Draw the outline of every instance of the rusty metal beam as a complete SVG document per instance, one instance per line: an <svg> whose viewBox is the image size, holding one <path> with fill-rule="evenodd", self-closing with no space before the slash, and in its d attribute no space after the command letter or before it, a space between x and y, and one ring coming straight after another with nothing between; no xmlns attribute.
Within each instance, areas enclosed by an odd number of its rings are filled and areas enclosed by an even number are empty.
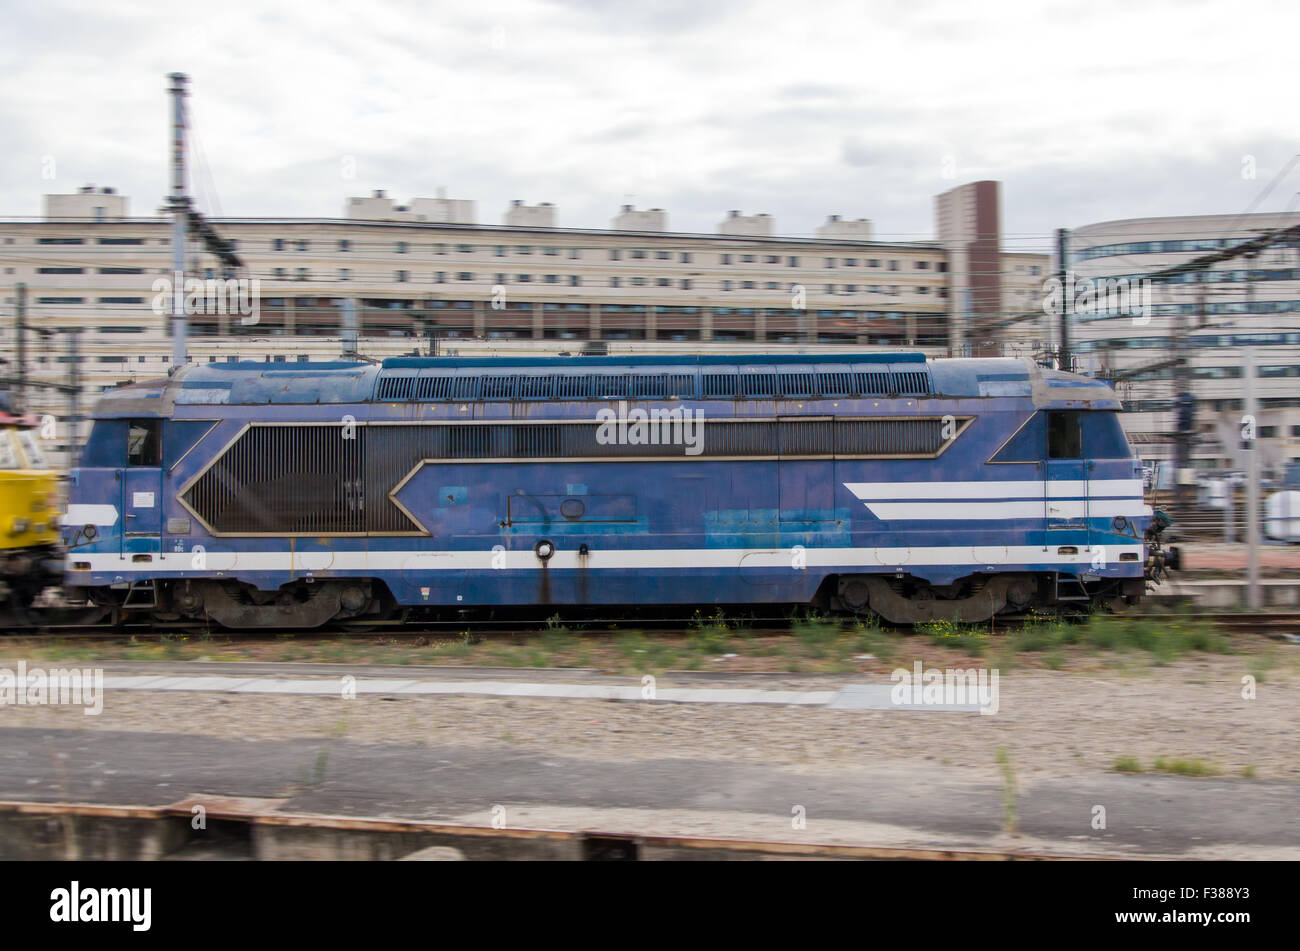
<svg viewBox="0 0 1300 951"><path fill-rule="evenodd" d="M276 811L284 801L194 795L164 806L127 806L84 803L0 801L0 823L9 818L67 818L113 820L191 821L195 806L203 806L208 821L243 822L255 830L295 829L349 837L364 835L436 839L439 843L454 842L468 846L479 843L507 850L513 842L522 847L553 845L565 855L584 856L603 848L623 846L631 857L702 856L739 859L773 857L846 860L972 861L1079 860L1080 856L1024 851L929 849L839 845L821 843L616 833L593 830L573 831L510 828L500 829L412 820L283 813Z"/></svg>

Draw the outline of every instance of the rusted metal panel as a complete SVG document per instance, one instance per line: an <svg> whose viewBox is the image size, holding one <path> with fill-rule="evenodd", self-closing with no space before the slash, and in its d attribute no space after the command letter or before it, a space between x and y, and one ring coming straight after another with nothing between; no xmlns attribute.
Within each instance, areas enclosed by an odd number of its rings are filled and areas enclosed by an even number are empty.
<svg viewBox="0 0 1300 951"><path fill-rule="evenodd" d="M278 813L285 800L195 795L175 803L157 807L67 803L0 802L1 858L122 858L163 859L197 838L188 832L197 806L204 808L206 821L247 824L254 858L273 860L327 859L332 860L400 859L429 848L454 849L469 860L768 860L981 861L1072 860L1078 857L1023 851L893 848L793 842L535 829L497 829L414 820Z"/></svg>

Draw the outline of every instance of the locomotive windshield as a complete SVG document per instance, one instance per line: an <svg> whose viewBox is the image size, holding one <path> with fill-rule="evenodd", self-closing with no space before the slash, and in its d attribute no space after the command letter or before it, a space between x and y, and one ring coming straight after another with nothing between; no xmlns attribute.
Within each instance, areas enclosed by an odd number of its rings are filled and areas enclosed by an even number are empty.
<svg viewBox="0 0 1300 951"><path fill-rule="evenodd" d="M14 430L0 429L0 470L9 470L21 468L15 448L11 440Z"/></svg>
<svg viewBox="0 0 1300 951"><path fill-rule="evenodd" d="M26 468L33 469L43 469L48 468L48 463L37 438L33 432L29 430L18 431L20 447L26 459Z"/></svg>

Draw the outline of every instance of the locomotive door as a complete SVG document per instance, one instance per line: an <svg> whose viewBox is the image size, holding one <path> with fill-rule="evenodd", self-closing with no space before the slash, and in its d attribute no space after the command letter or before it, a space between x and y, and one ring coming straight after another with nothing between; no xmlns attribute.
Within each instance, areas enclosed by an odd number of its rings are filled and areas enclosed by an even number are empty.
<svg viewBox="0 0 1300 951"><path fill-rule="evenodd" d="M126 467L120 473L122 494L121 509L123 514L122 543L125 553L127 536L152 536L156 542L161 532L162 518L161 420L155 419L130 420L127 430ZM131 545L132 552L142 550L136 545ZM158 551L156 543L149 550Z"/></svg>
<svg viewBox="0 0 1300 951"><path fill-rule="evenodd" d="M1081 541L1084 546L1090 546L1089 505L1089 472L1091 465L1083 457L1081 426L1081 414L1077 411L1052 411L1048 414L1047 429L1045 505L1047 526L1049 530L1069 531L1071 542Z"/></svg>
<svg viewBox="0 0 1300 951"><path fill-rule="evenodd" d="M835 483L833 468L833 421L831 417L804 417L779 417L779 517L782 531L821 531L822 523L833 519Z"/></svg>

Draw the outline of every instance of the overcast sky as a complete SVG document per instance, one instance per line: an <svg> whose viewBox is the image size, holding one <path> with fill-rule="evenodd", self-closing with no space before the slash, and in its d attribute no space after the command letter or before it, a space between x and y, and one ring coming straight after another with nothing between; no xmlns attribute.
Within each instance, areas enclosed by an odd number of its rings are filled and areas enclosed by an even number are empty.
<svg viewBox="0 0 1300 951"><path fill-rule="evenodd" d="M0 50L5 86L0 115L0 216L39 215L42 193L111 184L130 196L133 215L153 214L167 189L168 71L189 73L197 163L190 188L209 215L339 217L346 197L381 188L402 201L447 186L449 197L477 199L480 223L498 223L510 199L555 202L562 226L606 227L620 204L667 208L673 231L712 231L728 209L771 213L781 234L808 234L831 213L873 219L879 238L931 238L933 195L957 184L988 177L1003 181L1005 247L1039 247L1053 229L1124 217L1242 212L1297 151L1297 4L1292 0L1097 0L1051 3L861 0L845 2L742 2L719 0L494 0L489 3L347 2L177 4L121 0L5 1ZM1278 212L1298 206L1300 170L1279 184L1257 210ZM1249 155L1257 177L1242 176Z"/></svg>

